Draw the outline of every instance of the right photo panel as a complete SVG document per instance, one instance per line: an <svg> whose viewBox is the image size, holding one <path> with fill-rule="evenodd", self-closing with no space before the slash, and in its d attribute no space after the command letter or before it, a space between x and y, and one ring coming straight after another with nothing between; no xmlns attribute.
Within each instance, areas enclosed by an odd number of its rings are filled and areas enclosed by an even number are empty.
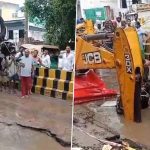
<svg viewBox="0 0 150 150"><path fill-rule="evenodd" d="M149 71L150 63L150 0L85 0L77 0L76 11L77 11L76 26L76 47L75 70L74 101L73 128L72 141L72 150L146 150L150 150L150 109L149 105L150 89L150 75Z"/></svg>

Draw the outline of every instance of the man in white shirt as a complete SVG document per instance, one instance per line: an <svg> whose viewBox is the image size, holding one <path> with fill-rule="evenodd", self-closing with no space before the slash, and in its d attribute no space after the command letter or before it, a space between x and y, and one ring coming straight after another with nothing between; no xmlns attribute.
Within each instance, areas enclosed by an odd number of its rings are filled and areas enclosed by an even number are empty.
<svg viewBox="0 0 150 150"><path fill-rule="evenodd" d="M51 63L49 53L48 55L48 50L44 50L44 54L43 54L41 59L42 63L42 65L43 67L50 68Z"/></svg>
<svg viewBox="0 0 150 150"><path fill-rule="evenodd" d="M28 97L30 93L31 87L31 75L33 67L33 60L31 56L28 54L30 53L29 50L26 49L25 51L25 55L21 57L20 65L21 67L21 74L20 72L21 79L21 86L22 98L26 97L24 96Z"/></svg>
<svg viewBox="0 0 150 150"><path fill-rule="evenodd" d="M66 49L66 53L64 53L62 61L62 70L68 71L72 71L73 70L74 62L74 55L71 51L71 50L70 46L67 46Z"/></svg>
<svg viewBox="0 0 150 150"><path fill-rule="evenodd" d="M134 27L136 27L136 23L139 22L138 15L139 14L135 14L134 16L134 20L132 22L131 20L131 25Z"/></svg>

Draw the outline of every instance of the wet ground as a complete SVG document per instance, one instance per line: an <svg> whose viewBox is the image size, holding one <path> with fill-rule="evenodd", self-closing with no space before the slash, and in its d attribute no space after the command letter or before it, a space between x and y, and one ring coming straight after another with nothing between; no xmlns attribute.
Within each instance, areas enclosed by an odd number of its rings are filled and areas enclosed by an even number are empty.
<svg viewBox="0 0 150 150"><path fill-rule="evenodd" d="M107 107L101 105L107 100L99 100L101 101L93 102L89 103L80 105L76 105L74 109L75 110L74 115L74 126L73 143L74 147L81 147L85 150L100 150L104 144L99 141L99 139L104 139L109 137L113 137L115 135L120 135L121 139L125 139L130 143L132 147L136 148L138 150L150 150L150 141L149 143L150 135L150 129L149 131L150 123L150 108L148 108L144 110L142 110L142 123L139 124L135 123L127 122L125 121L123 116L117 115L115 108L115 106ZM114 89L118 89L118 85L115 71L106 70L102 72L101 73L102 79L104 80L108 87ZM108 100L112 101L115 101L115 98L111 99Z"/></svg>
<svg viewBox="0 0 150 150"><path fill-rule="evenodd" d="M0 150L51 150L49 149L58 150L69 150L71 143L71 134L72 112L72 103L68 101L65 101L48 97L37 95L33 95L29 98L25 99L20 99L20 97L16 95L9 95L3 92L4 93L0 93Z"/></svg>

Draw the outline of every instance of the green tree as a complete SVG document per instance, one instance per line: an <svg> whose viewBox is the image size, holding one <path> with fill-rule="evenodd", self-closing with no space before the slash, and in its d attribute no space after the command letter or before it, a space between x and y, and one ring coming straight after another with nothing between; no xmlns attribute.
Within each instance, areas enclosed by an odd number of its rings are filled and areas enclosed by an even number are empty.
<svg viewBox="0 0 150 150"><path fill-rule="evenodd" d="M39 18L40 22L45 24L46 32L46 37L45 35L46 41L50 44L52 44L60 46L60 48L64 48L70 39L73 41L74 41L75 35L75 27L76 7L76 0L26 0L25 4L26 10L28 12L30 20L32 20L36 17Z"/></svg>

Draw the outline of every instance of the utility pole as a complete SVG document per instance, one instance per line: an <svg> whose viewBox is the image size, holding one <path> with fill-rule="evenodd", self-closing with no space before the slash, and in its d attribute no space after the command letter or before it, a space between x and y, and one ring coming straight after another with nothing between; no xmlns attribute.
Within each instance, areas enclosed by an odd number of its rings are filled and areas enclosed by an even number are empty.
<svg viewBox="0 0 150 150"><path fill-rule="evenodd" d="M29 26L29 22L28 11L25 5L25 36L24 34L25 41L24 41L26 45L28 42L28 36ZM25 4L26 2L28 0L25 0Z"/></svg>

